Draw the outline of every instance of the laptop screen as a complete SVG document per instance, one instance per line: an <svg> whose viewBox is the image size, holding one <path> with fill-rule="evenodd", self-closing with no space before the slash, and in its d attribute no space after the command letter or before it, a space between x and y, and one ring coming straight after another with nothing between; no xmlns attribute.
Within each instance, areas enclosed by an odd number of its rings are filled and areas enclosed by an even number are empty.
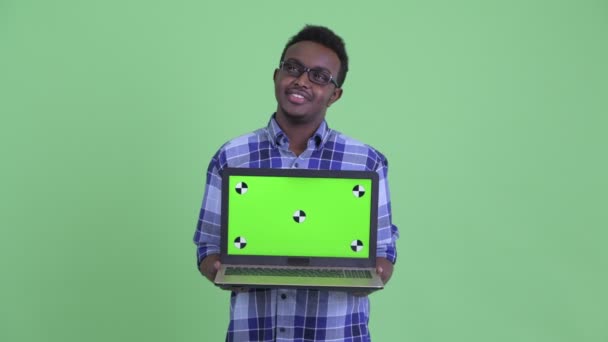
<svg viewBox="0 0 608 342"><path fill-rule="evenodd" d="M223 204L228 206L222 210L226 217L225 225L226 233L226 254L236 256L267 256L349 258L368 258L370 254L370 228L374 204L371 178L365 177L363 172L353 172L358 177L352 178L353 171L347 178L339 176L349 172L340 172L297 170L297 176L280 175L281 170L269 171L270 174L258 175L228 174Z"/></svg>

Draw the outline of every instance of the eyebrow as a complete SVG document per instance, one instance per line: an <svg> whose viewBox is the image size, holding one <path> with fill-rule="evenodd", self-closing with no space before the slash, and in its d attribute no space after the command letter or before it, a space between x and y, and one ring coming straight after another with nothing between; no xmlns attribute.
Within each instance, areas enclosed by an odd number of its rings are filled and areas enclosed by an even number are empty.
<svg viewBox="0 0 608 342"><path fill-rule="evenodd" d="M311 70L324 71L329 72L327 73L332 74L332 72L328 69L324 67L319 66L315 66L313 67L309 67ZM294 63L294 62L305 67L308 67L303 63L297 59L295 58L289 58L284 60L290 62Z"/></svg>

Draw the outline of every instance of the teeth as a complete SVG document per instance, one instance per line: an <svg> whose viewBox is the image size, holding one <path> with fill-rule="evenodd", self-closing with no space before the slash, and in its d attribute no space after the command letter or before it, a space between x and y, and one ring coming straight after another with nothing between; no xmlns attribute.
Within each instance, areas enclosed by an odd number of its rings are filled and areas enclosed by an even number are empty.
<svg viewBox="0 0 608 342"><path fill-rule="evenodd" d="M296 94L291 94L292 96L303 99L304 97L302 95Z"/></svg>

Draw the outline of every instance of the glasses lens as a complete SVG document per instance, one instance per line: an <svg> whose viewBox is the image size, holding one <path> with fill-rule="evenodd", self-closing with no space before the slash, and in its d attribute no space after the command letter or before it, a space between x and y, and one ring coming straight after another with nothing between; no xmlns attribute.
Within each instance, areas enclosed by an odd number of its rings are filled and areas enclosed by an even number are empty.
<svg viewBox="0 0 608 342"><path fill-rule="evenodd" d="M314 70L314 69L309 71L309 79L313 82L323 85L328 84L331 80L332 75L328 72L323 70Z"/></svg>
<svg viewBox="0 0 608 342"><path fill-rule="evenodd" d="M305 69L303 66L292 62L287 61L283 62L283 70L287 72L289 75L298 77L303 73Z"/></svg>
<svg viewBox="0 0 608 342"><path fill-rule="evenodd" d="M308 69L304 66L296 62L292 61L282 61L281 69L289 75L293 77L299 77L308 70L308 77L311 82L321 85L326 85L332 81L332 76L330 72L326 70L322 69Z"/></svg>

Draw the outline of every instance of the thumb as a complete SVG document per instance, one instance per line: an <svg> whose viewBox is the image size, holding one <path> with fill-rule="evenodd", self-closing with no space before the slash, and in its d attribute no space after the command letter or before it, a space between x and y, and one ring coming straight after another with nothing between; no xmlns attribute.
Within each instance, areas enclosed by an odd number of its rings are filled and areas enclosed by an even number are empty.
<svg viewBox="0 0 608 342"><path fill-rule="evenodd" d="M377 266L377 272L378 274L382 274L383 273L383 269L382 266Z"/></svg>
<svg viewBox="0 0 608 342"><path fill-rule="evenodd" d="M216 261L215 260L214 265L215 270L219 270L220 268L220 261Z"/></svg>

